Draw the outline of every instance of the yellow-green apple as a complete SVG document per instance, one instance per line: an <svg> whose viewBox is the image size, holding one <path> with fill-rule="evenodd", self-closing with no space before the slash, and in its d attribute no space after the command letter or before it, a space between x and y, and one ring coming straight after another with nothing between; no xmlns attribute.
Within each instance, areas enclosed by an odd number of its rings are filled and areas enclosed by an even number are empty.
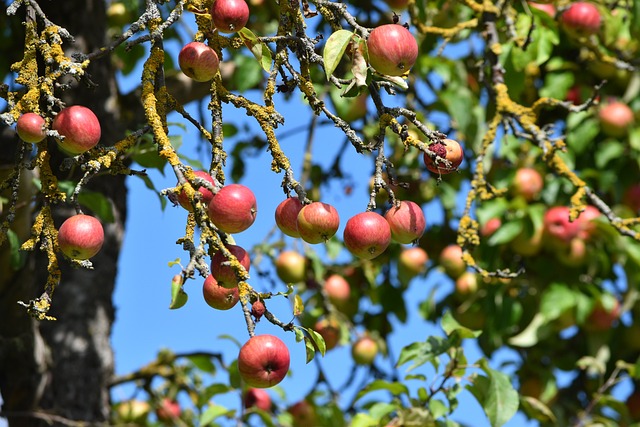
<svg viewBox="0 0 640 427"><path fill-rule="evenodd" d="M296 251L290 250L280 252L275 261L276 273L281 280L286 283L298 283L304 281L306 277L306 258Z"/></svg>
<svg viewBox="0 0 640 427"><path fill-rule="evenodd" d="M466 270L467 266L462 257L463 254L462 249L458 244L449 244L441 252L439 258L439 262L446 274L454 280L461 276Z"/></svg>

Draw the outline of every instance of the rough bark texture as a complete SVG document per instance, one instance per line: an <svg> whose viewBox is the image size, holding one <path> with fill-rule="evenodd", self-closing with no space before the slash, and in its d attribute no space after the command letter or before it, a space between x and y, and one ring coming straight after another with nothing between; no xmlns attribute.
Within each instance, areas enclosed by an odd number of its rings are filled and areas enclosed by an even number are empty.
<svg viewBox="0 0 640 427"><path fill-rule="evenodd" d="M16 272L1 263L0 280L0 391L5 401L1 412L10 420L10 426L40 426L45 418L59 426L62 418L97 423L108 421L109 412L109 391L107 385L114 371L110 334L114 316L112 297L126 213L126 196L125 177L107 175L92 180L90 187L103 193L111 200L116 221L105 225L105 243L100 253L92 259L95 270L75 269L65 262L61 262L62 280L54 294L50 314L59 320L52 322L37 322L28 317L25 309L17 304L17 300L28 301L38 297L46 280L46 260L40 251L29 254L24 268ZM84 105L92 109L99 118L102 128L102 141L112 143L123 137L125 128L119 120L116 99L117 94L113 70L108 57L91 64L88 71L97 87L89 87L82 83L63 94L66 103ZM66 0L39 2L51 21L68 29L75 38L75 45L65 47L89 53L105 44L105 0ZM58 225L73 212L68 205L58 205L54 212ZM15 134L3 128L0 145L4 147L15 146Z"/></svg>

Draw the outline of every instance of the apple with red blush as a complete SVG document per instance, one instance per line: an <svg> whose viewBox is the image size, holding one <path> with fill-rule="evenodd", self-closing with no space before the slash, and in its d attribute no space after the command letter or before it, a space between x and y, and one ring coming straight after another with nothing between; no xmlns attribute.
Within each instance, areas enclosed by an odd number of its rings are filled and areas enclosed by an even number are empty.
<svg viewBox="0 0 640 427"><path fill-rule="evenodd" d="M628 105L619 101L613 101L602 105L599 109L598 116L600 123L601 130L608 135L617 138L625 137L635 120L634 113Z"/></svg>
<svg viewBox="0 0 640 427"><path fill-rule="evenodd" d="M220 231L230 234L239 233L249 228L255 221L257 214L257 203L254 193L246 186L239 184L230 184L221 188L212 198L208 205L208 216L213 223Z"/></svg>
<svg viewBox="0 0 640 427"><path fill-rule="evenodd" d="M169 423L174 422L180 417L181 413L181 406L176 400L165 397L161 401L159 405L156 409L156 415L159 421L165 423Z"/></svg>
<svg viewBox="0 0 640 427"><path fill-rule="evenodd" d="M228 288L219 285L216 279L210 274L205 280L203 286L203 295L206 303L213 308L220 310L228 310L234 307L239 302L239 294L237 286L236 287Z"/></svg>
<svg viewBox="0 0 640 427"><path fill-rule="evenodd" d="M429 144L428 148L434 154L432 155L425 152L423 156L423 160L427 169L431 172L441 175L442 174L448 174L457 171L457 169L462 162L464 157L463 149L459 142L452 139L446 139ZM450 163L448 164L442 160L446 160Z"/></svg>
<svg viewBox="0 0 640 427"><path fill-rule="evenodd" d="M419 52L417 41L408 29L401 25L395 24L384 24L372 30L369 35L367 42L368 62L380 74L392 76L402 76L407 74L415 63Z"/></svg>
<svg viewBox="0 0 640 427"><path fill-rule="evenodd" d="M237 286L239 282L238 275L238 271L230 265L230 261L222 251L218 251L212 256L211 267L211 274L217 281L220 286L227 288L232 288ZM247 273L250 271L250 258L245 249L237 245L227 245L226 247L230 254L234 256Z"/></svg>
<svg viewBox="0 0 640 427"><path fill-rule="evenodd" d="M298 283L304 281L306 277L306 257L296 251L288 250L280 253L277 257L275 261L276 274L284 283Z"/></svg>
<svg viewBox="0 0 640 427"><path fill-rule="evenodd" d="M209 46L201 42L194 41L183 46L178 56L178 63L181 70L188 77L197 82L206 82L212 80L218 72L219 68L219 59L216 52Z"/></svg>
<svg viewBox="0 0 640 427"><path fill-rule="evenodd" d="M340 341L341 337L341 331L339 323L333 318L325 318L316 322L313 328L317 332L322 336L325 342L326 350L330 350L336 347Z"/></svg>
<svg viewBox="0 0 640 427"><path fill-rule="evenodd" d="M544 186L544 182L541 174L535 168L529 167L523 167L516 170L511 186L511 190L513 195L521 197L528 202L531 202L538 198Z"/></svg>
<svg viewBox="0 0 640 427"><path fill-rule="evenodd" d="M284 200L276 207L275 214L275 222L278 227L285 235L296 238L300 238L300 233L298 232L297 223L298 215L303 206L300 200L296 197L289 197Z"/></svg>
<svg viewBox="0 0 640 427"><path fill-rule="evenodd" d="M293 427L308 427L317 425L317 416L315 408L312 404L305 400L301 400L290 407L289 406L288 411L291 415L293 420Z"/></svg>
<svg viewBox="0 0 640 427"><path fill-rule="evenodd" d="M302 207L298 214L296 222L297 226L297 230L303 240L308 243L315 244L325 242L334 236L339 227L340 220L338 212L332 205L321 202L313 202Z"/></svg>
<svg viewBox="0 0 640 427"><path fill-rule="evenodd" d="M348 220L345 226L343 237L346 248L355 256L362 259L370 260L375 258L384 252L391 242L391 229L387 220L380 214L370 211L357 214Z"/></svg>
<svg viewBox="0 0 640 427"><path fill-rule="evenodd" d="M244 28L249 18L250 13L247 3L243 0L215 0L212 4L210 10L210 14L214 27L219 31L223 33L233 33L239 31Z"/></svg>
<svg viewBox="0 0 640 427"><path fill-rule="evenodd" d="M93 217L88 215L79 214L71 217L64 221L58 231L58 246L62 253L71 259L84 260L91 258L99 252L103 245L104 241L104 230L100 221Z"/></svg>
<svg viewBox="0 0 640 427"><path fill-rule="evenodd" d="M570 4L568 8L564 11L560 17L560 21L567 33L576 37L583 37L593 35L599 32L602 22L602 17L597 7L593 3L581 1L577 1Z"/></svg>
<svg viewBox="0 0 640 427"><path fill-rule="evenodd" d="M261 388L248 388L244 394L243 399L243 404L246 409L255 408L259 409L266 412L271 412L272 402L271 397L267 391Z"/></svg>
<svg viewBox="0 0 640 427"><path fill-rule="evenodd" d="M184 190L181 190L177 197L178 202L182 207L190 212L194 211L193 210L193 206L186 193ZM209 204L214 195L209 189L204 186L201 186L196 189L200 194L200 199L205 206ZM215 188L217 187L217 182L210 174L205 171L194 171L193 173L196 178L202 179L208 182Z"/></svg>
<svg viewBox="0 0 640 427"><path fill-rule="evenodd" d="M52 124L52 129L56 131L62 138L57 140L57 144L61 151L66 154L75 156L83 153L89 150L98 144L101 136L101 128L99 120L92 110L86 107L78 105L74 105L62 109L55 117Z"/></svg>
<svg viewBox="0 0 640 427"><path fill-rule="evenodd" d="M290 364L290 354L288 349L284 342L274 335L265 334L252 336L241 348L238 357L238 367L239 373L244 382L248 385L255 388L268 388L280 383L288 373Z"/></svg>
<svg viewBox="0 0 640 427"><path fill-rule="evenodd" d="M20 115L16 124L16 131L19 137L24 141L30 143L38 143L46 138L46 134L45 130L46 124L45 119L38 114L31 112Z"/></svg>
<svg viewBox="0 0 640 427"><path fill-rule="evenodd" d="M414 202L405 200L392 207L385 213L384 217L387 221L390 227L392 240L402 244L408 244L417 241L424 233L426 225L426 220L421 207Z"/></svg>
<svg viewBox="0 0 640 427"><path fill-rule="evenodd" d="M466 264L462 258L463 252L461 247L456 244L449 244L441 252L439 256L439 262L445 273L454 280L461 276L465 272L467 268Z"/></svg>
<svg viewBox="0 0 640 427"><path fill-rule="evenodd" d="M399 277L403 283L407 283L412 279L417 276L424 273L426 270L429 259L427 252L423 248L416 246L412 247L404 248L400 253L397 264Z"/></svg>
<svg viewBox="0 0 640 427"><path fill-rule="evenodd" d="M351 352L354 362L359 365L371 365L375 359L379 351L379 347L377 341L371 337L366 335L357 339L352 345Z"/></svg>

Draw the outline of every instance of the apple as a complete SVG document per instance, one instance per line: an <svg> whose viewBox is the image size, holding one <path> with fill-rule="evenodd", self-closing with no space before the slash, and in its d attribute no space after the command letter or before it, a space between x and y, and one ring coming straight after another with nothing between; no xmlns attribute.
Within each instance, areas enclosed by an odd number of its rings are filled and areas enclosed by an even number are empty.
<svg viewBox="0 0 640 427"><path fill-rule="evenodd" d="M445 139L439 142L431 143L429 146L429 150L436 153L438 157L448 160L451 164L449 167L443 161L435 160L425 152L423 158L425 165L430 172L441 174L448 174L456 171L458 167L462 162L464 155L461 145L457 141L450 139Z"/></svg>
<svg viewBox="0 0 640 427"><path fill-rule="evenodd" d="M176 420L180 417L181 412L181 408L179 403L172 399L165 397L161 401L157 409L156 410L156 414L159 421L167 423L168 422L172 422Z"/></svg>
<svg viewBox="0 0 640 427"><path fill-rule="evenodd" d="M348 220L345 226L343 237L346 248L354 255L360 258L369 260L375 258L385 251L391 241L391 230L389 224L385 218L378 213L369 211L357 214Z"/></svg>
<svg viewBox="0 0 640 427"><path fill-rule="evenodd" d="M622 199L622 203L629 207L633 212L634 214L638 214L640 210L640 184L633 184L626 189L623 195Z"/></svg>
<svg viewBox="0 0 640 427"><path fill-rule="evenodd" d="M89 150L99 143L101 135L101 129L99 121L94 112L85 106L74 105L62 109L55 117L52 124L52 129L56 131L65 138L57 140L58 147L65 153L71 155L76 155L81 154Z"/></svg>
<svg viewBox="0 0 640 427"><path fill-rule="evenodd" d="M191 212L193 211L193 206L187 196L184 190L183 190L178 194L177 199L180 205L185 209ZM201 193L201 202L207 207L214 195L210 190L203 186L200 186L197 191ZM204 171L193 171L194 175L198 178L205 180L211 184L215 189L217 185L216 180L208 173Z"/></svg>
<svg viewBox="0 0 640 427"><path fill-rule="evenodd" d="M575 105L580 105L582 102L582 95L581 90L579 86L575 85L570 88L567 93L565 100Z"/></svg>
<svg viewBox="0 0 640 427"><path fill-rule="evenodd" d="M392 76L401 76L407 74L416 61L418 54L418 45L416 40L412 34L406 28L401 25L395 24L384 24L372 30L367 41L367 45L369 64L380 74Z"/></svg>
<svg viewBox="0 0 640 427"><path fill-rule="evenodd" d="M32 112L29 112L21 115L18 119L16 125L16 131L19 137L24 141L30 143L38 143L46 138L45 127L46 122L40 115Z"/></svg>
<svg viewBox="0 0 640 427"><path fill-rule="evenodd" d="M332 274L325 280L323 288L326 294L332 304L339 308L345 308L349 301L351 293L351 288L349 282L342 276L338 274Z"/></svg>
<svg viewBox="0 0 640 427"><path fill-rule="evenodd" d="M86 260L97 254L100 250L104 242L104 231L100 221L93 217L88 215L79 214L71 217L64 221L60 227L58 233L58 245L63 254L70 258L80 260Z"/></svg>
<svg viewBox="0 0 640 427"><path fill-rule="evenodd" d="M210 13L212 21L216 29L223 33L232 33L241 30L246 24L249 18L249 9L247 3L243 0L215 0L210 9Z"/></svg>
<svg viewBox="0 0 640 427"><path fill-rule="evenodd" d="M593 221L601 216L600 211L596 207L591 205L587 205L583 211L581 212L576 221L577 221L579 226L578 237L583 239L588 240L593 237L597 229L597 225Z"/></svg>
<svg viewBox="0 0 640 427"><path fill-rule="evenodd" d="M335 319L324 318L316 322L313 329L321 335L325 342L327 352L328 351L336 347L340 341L341 337L341 331L340 326Z"/></svg>
<svg viewBox="0 0 640 427"><path fill-rule="evenodd" d="M629 128L633 125L634 119L634 114L630 107L626 104L618 101L613 101L601 106L598 113L601 128L604 133L612 137L621 138L627 135Z"/></svg>
<svg viewBox="0 0 640 427"><path fill-rule="evenodd" d="M543 221L545 240L553 246L564 246L569 245L572 239L578 236L580 229L580 223L577 221L570 222L569 218L570 208L565 206L555 206L548 209L545 213Z"/></svg>
<svg viewBox="0 0 640 427"><path fill-rule="evenodd" d="M594 332L601 332L608 331L612 327L614 322L619 318L621 306L618 300L616 299L612 295L606 294L595 302L593 309L585 321L584 327L587 331Z"/></svg>
<svg viewBox="0 0 640 427"><path fill-rule="evenodd" d="M455 295L459 300L464 301L468 296L473 294L477 292L478 288L478 283L477 276L474 272L466 271L456 279L455 284Z"/></svg>
<svg viewBox="0 0 640 427"><path fill-rule="evenodd" d="M214 50L204 43L194 41L183 46L178 56L178 63L180 68L185 75L197 82L206 82L212 80L218 72L220 63L218 56Z"/></svg>
<svg viewBox="0 0 640 427"><path fill-rule="evenodd" d="M238 369L241 377L247 385L257 388L266 388L271 387L281 382L288 373L290 362L290 355L287 346L276 336L266 334L253 336L241 347L238 358Z"/></svg>
<svg viewBox="0 0 640 427"><path fill-rule="evenodd" d="M296 223L298 232L301 238L308 243L313 244L324 242L331 238L338 230L340 221L338 212L332 205L320 202L313 202L302 207L298 214Z"/></svg>
<svg viewBox="0 0 640 427"><path fill-rule="evenodd" d="M390 8L394 10L401 10L407 7L408 1L409 0L385 0L385 1Z"/></svg>
<svg viewBox="0 0 640 427"><path fill-rule="evenodd" d="M354 362L359 365L371 365L379 351L378 344L374 339L368 336L363 336L358 339L352 346L351 352Z"/></svg>
<svg viewBox="0 0 640 427"><path fill-rule="evenodd" d="M561 15L560 20L564 28L569 34L580 37L592 35L599 32L602 20L601 15L598 9L593 3L579 1L571 3L567 9Z"/></svg>
<svg viewBox="0 0 640 427"><path fill-rule="evenodd" d="M418 275L424 273L429 259L426 251L420 247L416 246L414 247L406 248L402 250L398 258L398 275L406 283Z"/></svg>
<svg viewBox="0 0 640 427"><path fill-rule="evenodd" d="M237 287L239 281L235 269L230 265L224 265L230 261L225 256L222 251L218 251L213 255L211 265L211 273L220 286L227 288ZM248 273L250 269L250 258L248 253L242 247L235 245L226 245L228 251L237 258L238 261L246 271Z"/></svg>
<svg viewBox="0 0 640 427"><path fill-rule="evenodd" d="M511 186L512 193L516 196L520 196L528 202L530 202L538 198L543 188L544 184L542 176L536 169L529 167L523 167L516 170Z"/></svg>
<svg viewBox="0 0 640 427"><path fill-rule="evenodd" d="M215 194L208 205L208 215L211 220L218 229L223 232L232 234L241 232L247 229L254 223L257 213L257 205L254 193L246 186L239 184L231 184L223 187Z"/></svg>
<svg viewBox="0 0 640 427"><path fill-rule="evenodd" d="M529 1L528 3L530 7L537 9L546 13L551 17L555 17L556 11L556 9L554 5L546 3L540 2L535 2Z"/></svg>
<svg viewBox="0 0 640 427"><path fill-rule="evenodd" d="M385 213L384 217L387 221L390 227L392 239L398 243L407 244L417 241L424 233L426 225L425 217L421 207L417 204L411 201L401 201L399 204L391 208Z"/></svg>
<svg viewBox="0 0 640 427"><path fill-rule="evenodd" d="M288 408L288 412L292 415L293 421L293 427L306 427L317 426L317 417L316 412L314 406L305 400L302 400Z"/></svg>
<svg viewBox="0 0 640 427"><path fill-rule="evenodd" d="M446 274L454 280L461 276L465 272L467 267L466 264L462 258L463 252L461 247L456 244L449 244L440 252L439 261Z"/></svg>
<svg viewBox="0 0 640 427"><path fill-rule="evenodd" d="M539 226L530 236L527 230L524 230L513 239L510 243L512 249L519 255L527 257L533 256L539 253L542 248L544 232L544 228Z"/></svg>
<svg viewBox="0 0 640 427"><path fill-rule="evenodd" d="M148 402L134 399L132 400L122 401L114 405L118 420L125 423L146 424L147 417L151 410L151 408Z"/></svg>
<svg viewBox="0 0 640 427"><path fill-rule="evenodd" d="M266 308L262 300L257 300L252 303L251 313L254 317L257 323L266 311Z"/></svg>
<svg viewBox="0 0 640 427"><path fill-rule="evenodd" d="M213 308L220 310L229 310L237 304L239 300L239 293L237 287L227 288L220 286L214 276L210 274L205 280L203 286L203 295L207 304Z"/></svg>
<svg viewBox="0 0 640 427"><path fill-rule="evenodd" d="M533 397L539 399L542 394L544 390L544 385L540 377L536 376L530 376L521 380L519 390L520 395L524 396Z"/></svg>
<svg viewBox="0 0 640 427"><path fill-rule="evenodd" d="M287 236L298 238L300 237L297 227L297 218L299 213L303 206L300 200L295 197L289 197L280 203L275 210L275 222L279 229Z"/></svg>
<svg viewBox="0 0 640 427"><path fill-rule="evenodd" d="M640 421L640 390L634 390L627 398L625 402L625 407L626 405L629 415L630 419L633 421Z"/></svg>
<svg viewBox="0 0 640 427"><path fill-rule="evenodd" d="M248 409L254 407L267 412L271 411L272 402L269 394L266 390L259 388L250 388L244 393L243 400L244 407Z"/></svg>
<svg viewBox="0 0 640 427"><path fill-rule="evenodd" d="M295 251L290 250L288 251L284 251L279 254L275 261L276 273L281 280L286 283L298 283L304 281L306 277L306 257Z"/></svg>
<svg viewBox="0 0 640 427"><path fill-rule="evenodd" d="M481 227L480 231L480 235L484 237L488 237L495 233L501 226L503 221L499 218L495 217L490 219Z"/></svg>

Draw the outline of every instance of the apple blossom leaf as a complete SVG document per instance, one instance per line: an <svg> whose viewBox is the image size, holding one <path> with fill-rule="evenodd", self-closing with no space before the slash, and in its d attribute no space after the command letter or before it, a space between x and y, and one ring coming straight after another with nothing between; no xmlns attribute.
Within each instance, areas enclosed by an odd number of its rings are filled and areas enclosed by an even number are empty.
<svg viewBox="0 0 640 427"><path fill-rule="evenodd" d="M294 295L294 304L293 315L297 317L298 316L303 313L304 309L304 304L299 294Z"/></svg>
<svg viewBox="0 0 640 427"><path fill-rule="evenodd" d="M211 404L201 415L198 424L201 425L209 425L216 419L222 416L232 416L235 414L235 410L229 409L221 405L215 404Z"/></svg>
<svg viewBox="0 0 640 427"><path fill-rule="evenodd" d="M316 350L314 345L312 341L308 337L304 337L305 348L306 352L306 362L307 364L314 359Z"/></svg>
<svg viewBox="0 0 640 427"><path fill-rule="evenodd" d="M375 380L365 386L356 396L355 401L359 400L361 398L367 394L372 392L381 390L385 390L389 392L394 396L409 395L409 391L406 385L398 382L391 382L384 380Z"/></svg>
<svg viewBox="0 0 640 427"><path fill-rule="evenodd" d="M331 34L327 40L324 47L323 53L324 65L327 79L328 81L340 62L354 34L353 32L342 29Z"/></svg>
<svg viewBox="0 0 640 427"><path fill-rule="evenodd" d="M504 373L491 369L488 365L487 359L482 359L478 362L482 370L488 375L484 376L480 375L472 379L472 383L466 387L474 396L482 406L492 427L498 427L503 425L507 422L514 416L518 409L519 405L518 393L513 387L509 377Z"/></svg>

